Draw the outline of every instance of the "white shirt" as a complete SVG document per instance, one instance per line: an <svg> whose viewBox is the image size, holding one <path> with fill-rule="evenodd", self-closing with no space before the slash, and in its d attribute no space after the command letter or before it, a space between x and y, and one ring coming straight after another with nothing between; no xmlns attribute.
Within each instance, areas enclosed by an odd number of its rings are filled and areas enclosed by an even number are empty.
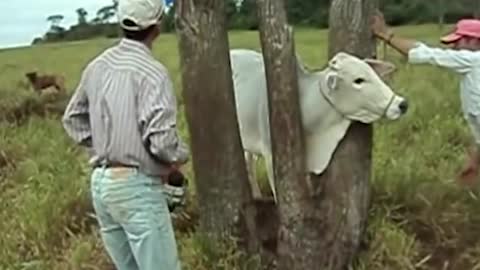
<svg viewBox="0 0 480 270"><path fill-rule="evenodd" d="M179 136L176 121L177 110L176 97L170 77L165 67L154 58L149 48L140 42L122 38L118 44L106 50L88 64L81 77L79 84L64 113L63 124L67 134L79 144L91 148L93 156L90 161L93 166L99 166L103 163L114 162L138 167L141 172L148 175L157 176L165 175L170 171L169 164L173 162L185 163L188 159L189 151L188 147Z"/></svg>
<svg viewBox="0 0 480 270"><path fill-rule="evenodd" d="M480 51L460 50L433 48L428 46L423 43L419 42L416 47L410 50L408 54L408 62L414 64L420 64L424 63L446 68L460 74L461 78L460 85L460 95L463 111L466 117L469 114L480 115Z"/></svg>

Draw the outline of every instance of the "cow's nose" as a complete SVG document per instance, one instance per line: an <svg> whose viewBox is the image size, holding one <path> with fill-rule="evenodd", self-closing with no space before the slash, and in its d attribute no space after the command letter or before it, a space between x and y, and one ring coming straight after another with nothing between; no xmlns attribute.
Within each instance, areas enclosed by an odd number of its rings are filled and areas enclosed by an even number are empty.
<svg viewBox="0 0 480 270"><path fill-rule="evenodd" d="M402 114L405 114L407 112L408 108L409 107L408 102L407 100L403 100L399 105L399 108Z"/></svg>

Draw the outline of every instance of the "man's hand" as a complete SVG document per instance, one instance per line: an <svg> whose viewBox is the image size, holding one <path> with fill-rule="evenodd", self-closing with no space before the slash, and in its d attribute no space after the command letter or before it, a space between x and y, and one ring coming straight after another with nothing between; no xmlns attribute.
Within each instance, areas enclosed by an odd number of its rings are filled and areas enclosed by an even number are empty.
<svg viewBox="0 0 480 270"><path fill-rule="evenodd" d="M179 171L172 171L167 177L166 183L164 183L164 193L167 199L167 202L170 212L173 212L177 208L185 205L188 188L188 179Z"/></svg>
<svg viewBox="0 0 480 270"><path fill-rule="evenodd" d="M177 170L181 168L183 165L182 163L173 163L169 166L174 170Z"/></svg>
<svg viewBox="0 0 480 270"><path fill-rule="evenodd" d="M393 31L388 27L385 21L383 14L378 10L376 10L374 16L373 14L371 25L371 29L374 35L384 41L392 47L403 55L408 57L410 50L416 46L417 41L400 37L395 35L393 35Z"/></svg>
<svg viewBox="0 0 480 270"><path fill-rule="evenodd" d="M387 40L391 37L392 33L392 32L388 27L385 21L383 14L378 10L376 10L374 15L372 18L371 29L374 35L379 38L383 40Z"/></svg>
<svg viewBox="0 0 480 270"><path fill-rule="evenodd" d="M172 172L180 171L182 166L185 164L181 163L171 163L169 169L170 167L169 173L174 173Z"/></svg>

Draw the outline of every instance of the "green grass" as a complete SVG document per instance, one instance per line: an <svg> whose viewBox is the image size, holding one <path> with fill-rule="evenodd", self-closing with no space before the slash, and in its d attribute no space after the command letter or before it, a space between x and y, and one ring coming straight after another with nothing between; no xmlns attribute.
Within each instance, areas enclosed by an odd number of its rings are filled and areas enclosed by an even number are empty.
<svg viewBox="0 0 480 270"><path fill-rule="evenodd" d="M390 83L395 91L409 98L412 107L407 116L396 122L382 121L375 125L372 188L373 193L367 239L368 248L363 251L354 267L358 270L402 269L480 269L480 230L476 229L480 221L480 213L476 190L468 190L458 187L453 180L464 160L464 148L470 141L469 131L462 117L459 100L458 78L446 70L427 66L410 66L397 54L389 50L388 58L400 67ZM87 213L92 210L89 201L88 170L85 154L66 137L59 120L58 110L49 110L44 107L52 102L52 97L39 97L29 89L24 73L33 69L64 74L71 93L79 79L83 66L102 50L113 44L115 40L99 39L92 41L68 44L53 44L36 47L0 51L0 114L3 120L0 124L0 233L0 269L108 269L109 259L105 254L93 220ZM243 269L240 262L242 257L232 248L226 248L221 252L210 249L198 234L183 232L178 224L177 236L184 269ZM154 46L154 55L170 69L179 99L181 136L189 140L181 95L181 82L176 39L174 35L163 35ZM323 30L299 29L296 33L296 49L307 66L314 68L323 66L326 60L327 33ZM430 44L436 44L440 32L435 25L397 28L399 33L423 40ZM258 32L230 32L230 44L232 48L259 48ZM66 98L61 96L54 106L63 106ZM195 213L195 205L191 204L191 212ZM187 168L191 178L190 163Z"/></svg>

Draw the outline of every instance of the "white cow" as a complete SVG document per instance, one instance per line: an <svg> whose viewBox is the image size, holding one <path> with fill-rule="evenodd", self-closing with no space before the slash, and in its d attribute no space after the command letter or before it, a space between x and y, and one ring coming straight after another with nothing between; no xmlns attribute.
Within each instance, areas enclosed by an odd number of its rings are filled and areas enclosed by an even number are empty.
<svg viewBox="0 0 480 270"><path fill-rule="evenodd" d="M306 161L307 171L319 175L326 169L338 144L345 134L352 121L359 121L365 123L371 123L383 117L393 120L397 119L407 111L408 104L406 99L395 94L382 80L375 71L379 72L383 76L395 70L393 64L375 60L362 60L349 54L341 52L335 55L328 63L327 68L316 72L308 72L297 55L297 69L299 85L299 96L302 124L304 135ZM261 155L265 160L270 188L276 201L276 193L273 168L268 107L266 79L262 54L253 50L241 49L232 49L230 53L237 113L241 139L245 151L254 197L260 196L258 184L254 179L254 172L252 166L252 155Z"/></svg>

